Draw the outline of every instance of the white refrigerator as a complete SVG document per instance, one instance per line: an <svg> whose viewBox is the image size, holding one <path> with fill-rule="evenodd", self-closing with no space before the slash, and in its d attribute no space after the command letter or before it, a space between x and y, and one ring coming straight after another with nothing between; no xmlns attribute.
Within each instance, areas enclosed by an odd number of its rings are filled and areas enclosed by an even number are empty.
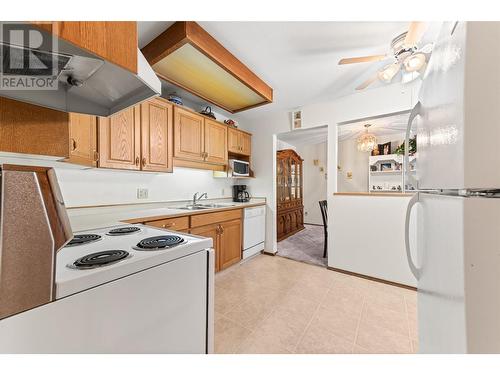
<svg viewBox="0 0 500 375"><path fill-rule="evenodd" d="M407 172L405 184L416 192L408 207L406 229L406 251L410 267L418 280L418 303L419 349L420 353L500 353L500 39L500 22L455 22L443 24L425 73L417 104L411 113L407 131L406 151L410 133L417 132L417 165L415 170ZM411 248L409 241L409 218L413 209L418 209L417 250Z"/></svg>

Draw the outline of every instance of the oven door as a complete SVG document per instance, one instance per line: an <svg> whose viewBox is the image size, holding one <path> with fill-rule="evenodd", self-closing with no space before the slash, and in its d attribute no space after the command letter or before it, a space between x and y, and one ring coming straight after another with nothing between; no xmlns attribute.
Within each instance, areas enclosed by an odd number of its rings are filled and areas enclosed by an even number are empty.
<svg viewBox="0 0 500 375"><path fill-rule="evenodd" d="M244 161L234 160L231 161L232 172L233 176L249 176L249 163Z"/></svg>

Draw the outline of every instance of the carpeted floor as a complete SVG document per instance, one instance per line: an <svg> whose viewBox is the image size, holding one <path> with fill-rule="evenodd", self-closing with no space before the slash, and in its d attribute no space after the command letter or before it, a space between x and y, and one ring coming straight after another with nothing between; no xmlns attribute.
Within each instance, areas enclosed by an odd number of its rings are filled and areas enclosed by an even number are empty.
<svg viewBox="0 0 500 375"><path fill-rule="evenodd" d="M297 233L278 243L277 246L278 251L277 255L295 260L304 262L315 265L326 266L327 262L326 258L323 258L323 249L324 237L323 226L313 225L309 225L305 224L305 229Z"/></svg>

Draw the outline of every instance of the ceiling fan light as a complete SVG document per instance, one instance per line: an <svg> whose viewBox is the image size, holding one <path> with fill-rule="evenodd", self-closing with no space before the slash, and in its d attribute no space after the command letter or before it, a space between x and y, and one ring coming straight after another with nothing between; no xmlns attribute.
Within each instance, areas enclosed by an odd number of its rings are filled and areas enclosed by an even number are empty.
<svg viewBox="0 0 500 375"><path fill-rule="evenodd" d="M407 72L412 72L420 70L425 63L426 62L425 55L422 53L419 53L408 56L404 61L403 64Z"/></svg>

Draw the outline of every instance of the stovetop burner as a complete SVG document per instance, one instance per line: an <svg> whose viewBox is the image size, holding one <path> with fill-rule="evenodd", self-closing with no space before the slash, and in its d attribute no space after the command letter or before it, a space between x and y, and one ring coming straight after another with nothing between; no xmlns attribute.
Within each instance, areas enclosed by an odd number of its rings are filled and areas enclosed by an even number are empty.
<svg viewBox="0 0 500 375"><path fill-rule="evenodd" d="M139 227L134 226L130 226L128 227L122 227L113 229L108 232L107 235L112 236L117 236L135 233L141 230Z"/></svg>
<svg viewBox="0 0 500 375"><path fill-rule="evenodd" d="M175 235L163 235L161 236L156 236L147 238L140 241L134 249L147 251L150 250L159 250L164 249L175 246L186 241L182 237Z"/></svg>
<svg viewBox="0 0 500 375"><path fill-rule="evenodd" d="M67 247L76 246L86 244L97 241L101 239L101 236L96 234L76 234L72 240L65 246Z"/></svg>
<svg viewBox="0 0 500 375"><path fill-rule="evenodd" d="M67 266L71 268L82 269L91 269L99 267L113 264L128 257L129 253L123 250L107 250L86 255L78 259L72 264Z"/></svg>

